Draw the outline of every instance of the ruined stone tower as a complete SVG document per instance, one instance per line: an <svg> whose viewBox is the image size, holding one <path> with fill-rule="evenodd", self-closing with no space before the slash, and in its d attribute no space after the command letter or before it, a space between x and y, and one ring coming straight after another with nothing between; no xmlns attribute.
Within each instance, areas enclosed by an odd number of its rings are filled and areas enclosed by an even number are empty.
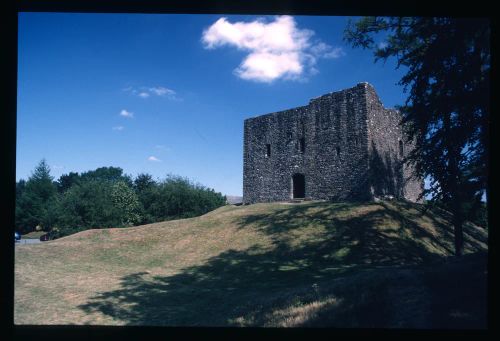
<svg viewBox="0 0 500 341"><path fill-rule="evenodd" d="M423 181L412 177L413 169L402 164L401 160L408 152L412 146L405 143L402 128L399 124L401 117L399 111L384 108L373 87L367 83L359 83L355 87L327 94L311 100L308 105L247 119L244 123L244 158L243 203L285 201L295 198L340 200L371 200L375 196L390 195L412 201L416 201L423 188Z"/></svg>

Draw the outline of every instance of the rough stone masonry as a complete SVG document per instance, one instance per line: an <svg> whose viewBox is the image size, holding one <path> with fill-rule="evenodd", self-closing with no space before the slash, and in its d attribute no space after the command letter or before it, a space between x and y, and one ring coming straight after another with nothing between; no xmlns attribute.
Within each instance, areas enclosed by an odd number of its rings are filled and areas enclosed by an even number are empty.
<svg viewBox="0 0 500 341"><path fill-rule="evenodd" d="M246 204L262 202L286 201L296 198L342 201L357 201L372 200L378 196L389 195L415 202L423 189L423 180L413 176L415 169L402 163L402 159L413 146L406 143L400 123L401 115L397 110L384 108L372 85L362 82L352 88L330 93L311 100L308 105L247 119L244 123L244 156L243 201Z"/></svg>

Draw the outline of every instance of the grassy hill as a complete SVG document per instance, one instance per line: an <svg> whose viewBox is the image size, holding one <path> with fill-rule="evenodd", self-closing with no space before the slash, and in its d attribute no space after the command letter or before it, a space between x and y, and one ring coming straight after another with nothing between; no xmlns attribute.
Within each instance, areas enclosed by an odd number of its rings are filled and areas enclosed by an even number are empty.
<svg viewBox="0 0 500 341"><path fill-rule="evenodd" d="M43 235L47 233L48 232L42 231L35 231L25 234L22 235L22 239L38 239Z"/></svg>
<svg viewBox="0 0 500 341"><path fill-rule="evenodd" d="M362 204L346 203L307 202L298 204L273 203L244 206L226 206L200 217L118 229L90 230L42 244L16 246L15 262L15 324L73 324L199 326L322 326L345 327L485 328L487 232L482 228L469 224L465 227L466 255L461 261L453 261L453 235L446 212L424 212L420 205L398 202L366 203Z"/></svg>

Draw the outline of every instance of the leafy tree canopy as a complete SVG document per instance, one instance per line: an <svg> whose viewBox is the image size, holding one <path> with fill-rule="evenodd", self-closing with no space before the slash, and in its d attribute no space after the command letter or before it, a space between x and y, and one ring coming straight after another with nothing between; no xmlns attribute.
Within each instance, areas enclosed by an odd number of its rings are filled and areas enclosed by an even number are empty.
<svg viewBox="0 0 500 341"><path fill-rule="evenodd" d="M80 175L76 172L71 172L68 174L64 174L60 176L57 182L57 188L59 193L62 193L69 189L72 185L76 184L80 179Z"/></svg>
<svg viewBox="0 0 500 341"><path fill-rule="evenodd" d="M111 199L115 208L120 212L120 226L131 226L137 224L141 221L139 214L140 205L139 200L136 193L123 181L120 181L113 184L111 191Z"/></svg>
<svg viewBox="0 0 500 341"><path fill-rule="evenodd" d="M81 179L85 181L90 179L95 180L116 182L119 181L124 181L127 185L132 186L132 180L130 176L123 174L123 169L119 167L101 167L94 170L85 172L80 175Z"/></svg>
<svg viewBox="0 0 500 341"><path fill-rule="evenodd" d="M31 232L36 225L41 224L44 229L52 231L53 237L59 237L90 228L99 228L122 227L149 223L178 218L191 217L203 214L225 204L225 197L199 184L194 184L186 178L170 175L163 181L157 182L148 174L139 174L134 180L129 176L123 174L123 169L116 167L103 167L80 174L73 172L62 175L55 183L50 175L50 169L43 159L27 182L20 180L16 185L16 226L24 232Z"/></svg>
<svg viewBox="0 0 500 341"><path fill-rule="evenodd" d="M156 182L155 182L150 174L142 173L138 174L134 181L134 188L138 193L142 193L146 190L153 188L156 184Z"/></svg>

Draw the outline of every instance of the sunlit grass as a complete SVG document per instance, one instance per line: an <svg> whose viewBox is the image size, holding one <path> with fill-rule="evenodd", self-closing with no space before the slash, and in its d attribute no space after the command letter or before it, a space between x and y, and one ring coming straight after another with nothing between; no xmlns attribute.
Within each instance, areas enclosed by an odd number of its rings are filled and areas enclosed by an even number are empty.
<svg viewBox="0 0 500 341"><path fill-rule="evenodd" d="M15 265L15 324L175 325L234 326L309 326L324 325L347 326L390 326L413 323L410 318L401 320L393 310L398 307L397 300L412 296L430 300L431 293L413 286L425 287L425 266L433 270L442 258L451 256L453 249L452 228L444 217L422 210L421 206L402 202L356 203L307 202L293 205L278 203L223 207L200 217L127 228L84 231L61 239L40 244L16 246ZM487 251L487 232L483 229L468 223L465 229L467 254ZM383 318L366 314L369 309L387 311ZM458 322L467 319L465 312L453 314ZM431 309L422 303L420 315L428 314ZM415 323L428 323L420 318Z"/></svg>

